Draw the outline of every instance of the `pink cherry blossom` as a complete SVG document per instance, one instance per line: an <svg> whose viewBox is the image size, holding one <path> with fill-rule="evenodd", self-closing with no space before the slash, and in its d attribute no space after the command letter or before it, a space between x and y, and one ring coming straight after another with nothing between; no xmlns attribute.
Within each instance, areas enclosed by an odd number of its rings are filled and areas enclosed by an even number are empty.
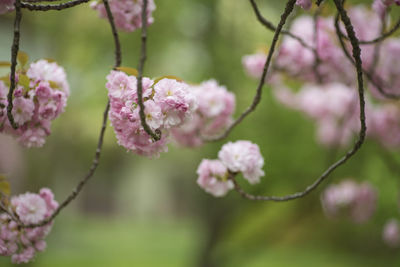
<svg viewBox="0 0 400 267"><path fill-rule="evenodd" d="M391 247L398 247L400 244L400 229L398 220L394 219L389 219L384 226L382 234L382 238L385 244Z"/></svg>
<svg viewBox="0 0 400 267"><path fill-rule="evenodd" d="M15 0L0 0L0 15L6 13L10 12L14 10L14 4Z"/></svg>
<svg viewBox="0 0 400 267"><path fill-rule="evenodd" d="M197 184L201 187L207 192L211 194L216 197L221 197L226 195L229 190L233 189L234 186L232 181L228 180L228 172L226 166L219 160L213 160L203 159L199 166L197 170L198 177Z"/></svg>
<svg viewBox="0 0 400 267"><path fill-rule="evenodd" d="M249 183L254 184L260 182L260 177L264 176L264 172L262 168L264 164L264 160L257 145L252 143L249 141L240 140L233 143L229 142L222 147L218 154L219 158L228 169L232 172L241 172L243 176Z"/></svg>
<svg viewBox="0 0 400 267"><path fill-rule="evenodd" d="M235 96L231 93L227 91L226 87L220 85L214 80L210 80L204 82L199 85L190 87L190 91L193 93L198 104L195 114L191 119L186 121L183 125L178 128L175 128L172 132L175 139L179 144L189 146L198 146L204 143L202 139L207 136L215 135L221 132L229 126L232 121L232 113L234 112L235 104Z"/></svg>
<svg viewBox="0 0 400 267"><path fill-rule="evenodd" d="M142 25L142 19L141 15L143 3L142 0L131 1L133 0L110 0L109 2L110 8L114 18L116 26L124 31L131 32L141 27ZM99 12L99 16L103 18L107 18L107 14L104 5L101 1L91 3L91 7ZM155 4L153 0L148 0L147 9L147 25L152 24L154 20L152 16L152 13L156 8Z"/></svg>
<svg viewBox="0 0 400 267"><path fill-rule="evenodd" d="M358 184L352 180L345 180L336 185L331 185L326 188L322 194L321 201L324 211L327 217L334 218L343 215L348 217L353 221L357 223L362 223L367 221L373 214L376 208L377 195L376 191L369 183L365 182L361 184Z"/></svg>
<svg viewBox="0 0 400 267"><path fill-rule="evenodd" d="M296 3L296 5L298 5L302 7L302 8L306 10L310 9L312 5L312 1L310 0L297 0Z"/></svg>
<svg viewBox="0 0 400 267"><path fill-rule="evenodd" d="M17 222L12 219L7 213L0 213L0 255L5 256L11 256L11 260L13 264L27 263L33 260L36 253L45 250L46 246L45 238L50 233L52 226L52 222L40 227L32 228L19 228ZM58 203L54 200L54 196L50 189L44 188L40 190L40 194L27 193L17 196L11 198L11 208L24 224L38 223L52 215L54 211L58 206Z"/></svg>
<svg viewBox="0 0 400 267"><path fill-rule="evenodd" d="M34 103L31 98L18 97L13 99L13 107L12 114L14 118L15 123L19 125L23 125L24 123L28 121L32 118L35 107Z"/></svg>

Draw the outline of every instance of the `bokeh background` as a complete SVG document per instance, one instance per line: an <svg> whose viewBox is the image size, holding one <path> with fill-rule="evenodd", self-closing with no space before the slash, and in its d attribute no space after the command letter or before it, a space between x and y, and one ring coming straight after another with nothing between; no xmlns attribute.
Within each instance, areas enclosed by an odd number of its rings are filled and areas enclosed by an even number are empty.
<svg viewBox="0 0 400 267"><path fill-rule="evenodd" d="M399 250L386 247L381 240L382 227L388 218L400 218L398 203L399 173L387 163L387 157L400 161L398 150L388 151L369 140L355 158L339 169L317 190L305 198L287 203L256 203L245 200L232 191L225 198L217 199L207 194L196 185L196 169L202 158L216 158L218 150L224 142L212 143L196 149L181 148L173 145L158 159L148 159L126 152L124 148L117 145L113 130L110 126L107 131L100 165L93 179L78 198L58 216L48 240L48 249L28 265L33 267L84 266L108 267L141 266L186 267L190 266L213 267L314 266L400 266ZM66 112L52 124L52 134L42 149L24 149L7 136L0 135L0 173L6 173L12 184L12 193L17 194L28 191L36 192L43 187L49 187L55 192L57 200L61 202L90 167L96 144L106 99L105 78L112 66L114 49L109 24L86 4L69 10L38 13L24 11L22 26L21 49L29 54L32 60L51 57L67 70L71 91ZM241 58L270 43L272 35L257 22L248 1L218 0L156 0L155 23L149 27L148 52L145 74L150 77L174 75L195 83L214 78L236 94L238 114L250 103L258 82L246 76L241 65ZM243 187L252 193L280 195L302 190L309 184L339 155L335 152L322 147L316 143L313 122L297 112L287 109L275 101L269 87L264 87L263 99L257 110L232 132L228 140L246 139L258 144L265 159L265 176L260 185L250 187L243 183ZM361 225L345 220L329 220L324 216L320 202L320 194L327 185L351 177L358 180L368 180L379 192L377 211L370 221ZM137 67L139 52L139 32L121 34L124 66ZM12 40L13 15L0 16L0 61L9 60ZM284 1L272 0L259 4L263 14L276 23L284 6ZM0 258L0 266L11 266L9 258ZM372 0L348 2L370 4ZM295 16L303 11L297 9Z"/></svg>

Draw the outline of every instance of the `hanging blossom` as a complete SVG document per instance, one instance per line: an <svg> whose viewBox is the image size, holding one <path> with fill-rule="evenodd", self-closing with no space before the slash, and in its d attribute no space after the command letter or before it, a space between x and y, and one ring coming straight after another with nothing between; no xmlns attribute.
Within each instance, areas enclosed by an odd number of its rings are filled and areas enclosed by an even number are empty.
<svg viewBox="0 0 400 267"><path fill-rule="evenodd" d="M11 261L16 264L27 263L32 260L37 252L45 251L46 246L46 241L44 240L51 230L53 222L51 222L43 226L34 228L19 228L17 222L12 219L8 214L2 213L0 216L0 255L5 256L11 256ZM39 194L29 193L29 192L18 196L12 197L10 202L11 208L23 224L33 224L38 223L51 216L54 211L58 208L58 203L54 200L54 196L51 190L46 188L40 190Z"/></svg>
<svg viewBox="0 0 400 267"><path fill-rule="evenodd" d="M385 244L391 247L398 247L400 244L400 228L398 220L394 219L389 219L384 226L382 234L382 238Z"/></svg>
<svg viewBox="0 0 400 267"><path fill-rule="evenodd" d="M279 49L271 72L266 81L272 85L276 98L287 107L304 112L316 122L317 128L316 138L318 142L326 146L347 146L359 130L359 109L356 73L353 66L345 56L337 39L335 31L333 17L318 17L316 26L317 36L314 31L314 19L310 16L300 16L294 20L290 30L300 36L308 46L315 48L320 60L319 64L315 66L315 54L309 49L303 46L298 40L285 36ZM400 147L400 107L384 99L374 84L366 80L371 93L378 101L370 101L367 96L366 103L366 110L368 137L373 138L386 147ZM374 62L376 48L372 45L361 45L361 54L364 69L370 70L374 65L373 80L389 93L400 94L400 38L388 38L381 46L379 60ZM381 34L382 18L375 12L363 6L356 6L349 10L356 34L361 40L372 40ZM245 71L251 76L257 78L261 76L266 59L264 51L256 54L244 56L242 61ZM293 78L302 85L296 93L287 88L288 77ZM347 41L347 49L351 54L351 47ZM340 25L343 33L345 33L344 26Z"/></svg>
<svg viewBox="0 0 400 267"><path fill-rule="evenodd" d="M13 108L12 113L15 123L19 126L15 131L10 124L7 115L7 105L8 107L7 95L9 88L9 80L8 76L0 78L0 133L6 133L15 136L20 143L27 147L40 147L44 145L45 139L51 132L50 127L52 121L64 112L69 94L69 87L64 69L55 63L51 63L45 60L40 60L30 64L29 68L25 71L24 69L17 70L16 75L17 84L13 96Z"/></svg>
<svg viewBox="0 0 400 267"><path fill-rule="evenodd" d="M178 128L173 129L172 133L174 138L179 144L192 147L202 145L203 143L203 138L207 136L212 136L220 133L230 125L233 119L232 117L235 107L235 96L224 87L219 85L216 80L209 80L195 86L190 86L190 90L195 97L198 104L198 106L191 120L188 121Z"/></svg>
<svg viewBox="0 0 400 267"><path fill-rule="evenodd" d="M310 0L298 0L296 1L296 5L297 5L306 10L310 9L312 5L312 1Z"/></svg>
<svg viewBox="0 0 400 267"><path fill-rule="evenodd" d="M0 0L0 15L3 14L13 11L15 7L14 6L15 0Z"/></svg>
<svg viewBox="0 0 400 267"><path fill-rule="evenodd" d="M219 160L212 160L204 159L200 164L197 170L198 177L197 184L207 192L217 197L225 196L229 190L233 189L233 183L229 178L229 174L237 174L241 173L246 180L251 184L255 184L260 182L260 178L265 175L262 169L264 164L264 160L257 145L248 141L240 140L233 143L229 142L222 147L218 154Z"/></svg>
<svg viewBox="0 0 400 267"><path fill-rule="evenodd" d="M195 98L186 83L171 79L164 78L156 82L148 78L143 78L143 97L146 121L153 132L158 131L162 133L160 140L154 141L145 131L141 123L139 112L137 89L137 80L135 76L129 76L125 73L120 71L112 71L107 77L106 87L108 89L111 106L109 116L118 140L119 144L129 150L138 154L151 157L158 156L160 152L166 152L169 140L168 136L172 128L178 127L191 119L197 106Z"/></svg>
<svg viewBox="0 0 400 267"><path fill-rule="evenodd" d="M116 27L128 32L131 32L137 29L142 27L142 19L141 14L142 12L143 0L110 0L109 3L111 11L113 15ZM148 0L147 7L147 25L151 25L155 19L152 16L152 12L157 8L153 0ZM99 16L102 18L107 18L107 14L104 5L101 1L96 1L91 3L91 7L99 12Z"/></svg>
<svg viewBox="0 0 400 267"><path fill-rule="evenodd" d="M342 215L350 217L353 222L360 223L366 222L373 214L376 208L377 194L376 190L368 183L366 182L358 184L352 180L345 180L340 183L335 185L329 185L321 195L321 201L323 209L327 217L332 218L338 217Z"/></svg>

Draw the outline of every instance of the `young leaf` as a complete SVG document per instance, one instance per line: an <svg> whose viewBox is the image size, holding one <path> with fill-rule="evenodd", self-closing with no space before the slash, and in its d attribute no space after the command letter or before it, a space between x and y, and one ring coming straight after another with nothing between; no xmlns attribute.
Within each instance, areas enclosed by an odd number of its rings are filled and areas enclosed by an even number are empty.
<svg viewBox="0 0 400 267"><path fill-rule="evenodd" d="M22 51L19 51L17 57L17 59L19 63L22 67L26 65L29 59L29 56L27 55L28 54Z"/></svg>
<svg viewBox="0 0 400 267"><path fill-rule="evenodd" d="M183 80L178 77L171 75L165 75L167 76L162 76L156 79L154 82L153 86L163 79L173 79L179 82L183 82Z"/></svg>
<svg viewBox="0 0 400 267"><path fill-rule="evenodd" d="M5 195L8 196L10 195L10 185L8 181L7 180L7 179L4 175L0 175L0 193Z"/></svg>
<svg viewBox="0 0 400 267"><path fill-rule="evenodd" d="M29 85L30 81L28 77L26 75L20 74L18 77L18 84L26 88L29 88Z"/></svg>
<svg viewBox="0 0 400 267"><path fill-rule="evenodd" d="M115 69L118 69L116 70L122 71L129 75L132 75L136 77L138 76L138 72L135 68L125 67L119 67Z"/></svg>

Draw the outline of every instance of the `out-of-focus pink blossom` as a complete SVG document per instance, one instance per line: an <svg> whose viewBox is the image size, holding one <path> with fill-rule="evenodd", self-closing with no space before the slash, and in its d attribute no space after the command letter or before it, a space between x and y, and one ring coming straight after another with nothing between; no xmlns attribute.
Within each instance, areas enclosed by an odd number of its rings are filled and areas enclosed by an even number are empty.
<svg viewBox="0 0 400 267"><path fill-rule="evenodd" d="M219 158L228 169L232 172L241 172L246 180L251 184L260 183L260 177L264 176L264 172L262 168L264 164L264 160L257 145L248 141L240 140L233 143L229 142L222 147L218 154Z"/></svg>
<svg viewBox="0 0 400 267"><path fill-rule="evenodd" d="M5 256L11 256L11 261L15 264L26 263L30 262L38 251L43 251L46 247L45 237L50 233L52 226L52 222L43 226L34 228L19 228L17 222L13 220L7 213L0 213L0 255ZM54 211L58 206L58 204L54 199L53 193L48 189L45 188L40 191L40 194L27 193L17 196L11 198L11 207L22 222L26 224L31 224L38 223L51 216Z"/></svg>
<svg viewBox="0 0 400 267"><path fill-rule="evenodd" d="M202 139L203 137L215 135L219 133L229 126L232 120L232 115L235 105L235 96L227 90L224 86L220 86L215 80L210 80L204 82L197 86L191 86L190 90L193 94L198 104L198 106L193 117L185 122L181 127L175 128L172 132L175 139L179 144L189 146L197 146L203 143Z"/></svg>
<svg viewBox="0 0 400 267"><path fill-rule="evenodd" d="M228 171L225 165L219 160L213 160L203 159L199 166L197 170L198 177L197 184L201 187L207 192L211 194L216 197L221 197L226 195L229 190L233 189L234 186L232 181L228 180Z"/></svg>
<svg viewBox="0 0 400 267"><path fill-rule="evenodd" d="M382 234L382 238L385 244L391 247L398 247L400 244L400 229L398 220L394 219L389 220L385 223Z"/></svg>
<svg viewBox="0 0 400 267"><path fill-rule="evenodd" d="M128 0L110 0L109 3L111 11L113 15L116 26L124 31L131 32L141 27L142 25L142 12L143 0L134 0L136 1ZM153 0L148 0L147 9L147 25L152 24L154 20L152 16L152 13L156 8L155 4ZM96 1L91 4L91 7L99 12L100 17L107 18L107 14L104 5L101 1Z"/></svg>
<svg viewBox="0 0 400 267"><path fill-rule="evenodd" d="M0 15L3 14L13 11L15 7L14 6L15 0L0 0Z"/></svg>
<svg viewBox="0 0 400 267"><path fill-rule="evenodd" d="M336 185L331 185L325 189L321 197L321 201L325 214L329 217L338 217L342 215L350 217L355 223L362 223L367 221L373 214L376 208L377 194L375 189L370 184L366 182L359 184L351 180L345 180Z"/></svg>
<svg viewBox="0 0 400 267"><path fill-rule="evenodd" d="M296 5L298 5L302 7L302 8L306 10L310 9L312 5L312 1L310 0L297 0L296 3Z"/></svg>

